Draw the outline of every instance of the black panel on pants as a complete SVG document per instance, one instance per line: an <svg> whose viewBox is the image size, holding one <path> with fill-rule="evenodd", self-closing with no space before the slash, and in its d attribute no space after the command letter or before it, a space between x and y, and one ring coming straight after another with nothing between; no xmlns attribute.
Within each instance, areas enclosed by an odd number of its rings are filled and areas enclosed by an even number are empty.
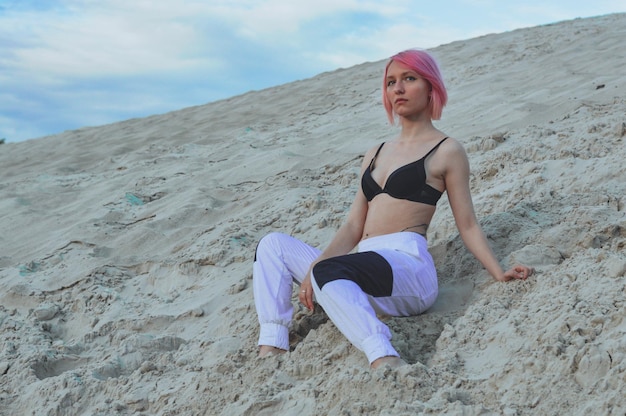
<svg viewBox="0 0 626 416"><path fill-rule="evenodd" d="M315 265L313 269L313 275L321 290L326 283L337 280L349 280L357 283L364 292L375 297L384 297L391 296L393 285L393 274L392 269L388 262L378 253L371 251L367 251L330 258L322 261Z"/></svg>

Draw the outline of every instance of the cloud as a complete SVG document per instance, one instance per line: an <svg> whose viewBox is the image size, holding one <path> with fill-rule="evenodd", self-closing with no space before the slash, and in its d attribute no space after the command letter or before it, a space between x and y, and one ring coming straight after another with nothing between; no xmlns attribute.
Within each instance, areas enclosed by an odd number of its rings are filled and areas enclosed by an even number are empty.
<svg viewBox="0 0 626 416"><path fill-rule="evenodd" d="M341 44L352 45L341 33L355 21L348 21L354 13L374 15L380 9L385 10L384 3L350 0L321 0L314 2L294 2L290 0L247 1L237 0L208 2L195 0L174 3L168 0L148 1L105 0L97 2L82 0L66 0L57 3L57 7L44 9L23 7L4 11L0 17L0 51L4 57L0 61L0 69L43 86L53 86L70 82L77 78L97 79L105 77L198 72L216 74L227 69L232 61L254 68L255 62L269 61L268 56L277 56L281 63L293 69L288 60L280 55L307 56L307 44L311 50L321 47L329 50ZM315 70L333 65L337 60L331 59L315 65Z"/></svg>
<svg viewBox="0 0 626 416"><path fill-rule="evenodd" d="M148 2L144 1L130 2L115 0L95 2L69 0L57 3L55 8L41 8L39 4L17 3L18 7L3 10L0 14L0 81L3 85L0 111L4 116L0 121L0 136L14 140L40 136L86 125L103 124L117 120L163 112L210 100L211 93L205 86L197 87L204 74L210 74L227 68L222 54L223 38L210 31L221 30L219 25L204 24L203 13L209 13L202 2L186 2L184 7L166 1ZM214 94L228 94L217 86Z"/></svg>
<svg viewBox="0 0 626 416"><path fill-rule="evenodd" d="M93 2L87 3L72 1L64 3L64 7L53 11L30 10L5 13L0 20L4 33L3 40L10 35L22 40L16 45L11 45L11 60L3 62L3 66L34 78L42 82L57 77L93 77L183 70L197 65L216 66L220 61L193 58L193 50L202 38L185 19L191 16L176 16L175 9L147 8L145 2L124 2L110 0L103 2ZM77 7L83 3L86 7ZM3 42L3 50L7 44Z"/></svg>
<svg viewBox="0 0 626 416"><path fill-rule="evenodd" d="M236 34L254 41L261 40L276 40L289 41L282 36L298 34L309 22L316 22L320 24L319 29L323 30L328 27L328 21L339 15L357 13L376 13L386 2L381 2L350 0L325 0L296 2L292 0L236 1L217 1L222 4L211 11L221 18L230 23Z"/></svg>

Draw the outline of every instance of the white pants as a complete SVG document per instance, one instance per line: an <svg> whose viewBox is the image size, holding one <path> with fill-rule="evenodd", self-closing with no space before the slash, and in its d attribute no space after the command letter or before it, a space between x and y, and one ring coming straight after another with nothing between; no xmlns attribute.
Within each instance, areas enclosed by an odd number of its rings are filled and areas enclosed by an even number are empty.
<svg viewBox="0 0 626 416"><path fill-rule="evenodd" d="M312 274L312 284L316 300L323 308L335 325L353 345L365 353L370 363L383 356L400 356L390 343L391 335L389 328L378 319L377 314L393 316L410 316L422 313L435 302L438 292L436 271L424 237L413 232L401 232L367 239L359 243L358 252L366 254L340 256L317 263ZM260 326L259 345L266 345L289 350L289 335L288 330L293 314L291 299L294 281L299 284L304 278L311 264L322 252L286 234L272 233L263 238L258 244L253 267L253 289ZM362 281L360 275L368 275L366 281ZM383 281L382 288L378 288L379 281ZM337 270L337 277L333 276L333 270ZM369 267L370 263L381 267ZM370 293L365 293L364 286Z"/></svg>

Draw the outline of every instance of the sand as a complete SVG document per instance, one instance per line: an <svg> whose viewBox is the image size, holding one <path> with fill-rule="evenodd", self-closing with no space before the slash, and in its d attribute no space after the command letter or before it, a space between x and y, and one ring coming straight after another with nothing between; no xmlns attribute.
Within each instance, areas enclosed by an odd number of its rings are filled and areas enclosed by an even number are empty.
<svg viewBox="0 0 626 416"><path fill-rule="evenodd" d="M357 186L360 160L366 149L397 134L388 124L380 100L382 60L180 111L0 146L0 415L407 415L624 415L626 411L626 215L626 53L626 13L524 29L451 43L431 50L441 63L451 100L437 126L466 145L472 169L471 186L478 218L503 266L524 261L538 272L527 281L496 283L461 244L446 197L441 199L428 239L440 276L441 295L433 308L419 317L385 319L393 333L393 343L409 365L396 369L370 370L364 355L350 345L319 309L312 315L297 305L291 353L261 360L256 357L257 322L251 286L252 258L257 241L270 231L283 231L323 248L344 219Z"/></svg>

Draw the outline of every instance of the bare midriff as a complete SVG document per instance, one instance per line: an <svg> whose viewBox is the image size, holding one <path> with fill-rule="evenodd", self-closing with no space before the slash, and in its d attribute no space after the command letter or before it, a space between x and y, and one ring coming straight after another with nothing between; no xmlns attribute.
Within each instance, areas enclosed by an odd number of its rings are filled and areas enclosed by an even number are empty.
<svg viewBox="0 0 626 416"><path fill-rule="evenodd" d="M385 194L379 194L373 200L369 202L368 211L363 230L362 240L372 237L404 231L409 231L418 233L425 236L428 227L437 207L426 204L405 200L399 200Z"/></svg>

